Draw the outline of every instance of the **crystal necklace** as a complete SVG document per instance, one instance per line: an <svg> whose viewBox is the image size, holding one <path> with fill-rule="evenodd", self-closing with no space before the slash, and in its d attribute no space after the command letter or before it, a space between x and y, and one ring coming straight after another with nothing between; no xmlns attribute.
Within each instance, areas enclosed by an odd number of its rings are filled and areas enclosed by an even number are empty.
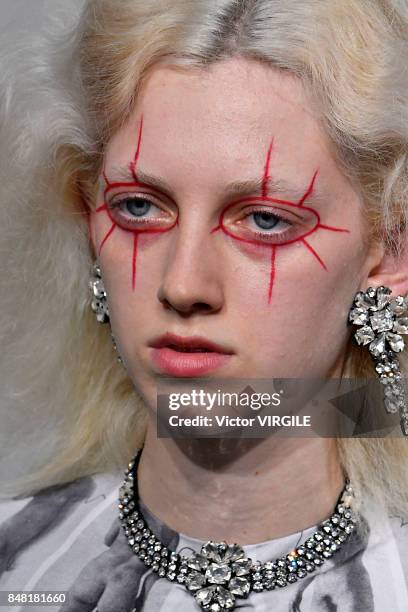
<svg viewBox="0 0 408 612"><path fill-rule="evenodd" d="M251 591L259 592L289 585L313 572L337 551L341 548L355 527L356 516L351 506L354 495L352 487L348 479L339 497L333 515L319 525L315 532L302 544L281 558L263 563L246 557L243 548L237 544L230 545L225 542L208 541L202 546L201 551L190 556L184 556L170 550L162 544L146 524L138 505L137 469L141 452L140 450L126 470L124 482L119 491L119 517L130 547L137 556L160 577L183 584L192 595L200 608L209 612L220 612L234 609L238 598L246 598Z"/></svg>

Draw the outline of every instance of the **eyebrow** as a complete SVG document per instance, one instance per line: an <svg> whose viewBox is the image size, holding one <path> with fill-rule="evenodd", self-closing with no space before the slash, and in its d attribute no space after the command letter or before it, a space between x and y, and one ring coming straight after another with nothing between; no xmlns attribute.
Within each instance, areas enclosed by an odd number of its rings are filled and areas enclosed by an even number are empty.
<svg viewBox="0 0 408 612"><path fill-rule="evenodd" d="M261 196L264 180L263 176L258 178L230 182L224 187L223 194L226 199L230 199L248 196ZM300 201L308 190L309 184L305 185L300 188L284 180L276 180L268 179L268 193L270 198L285 195L284 201L296 203ZM149 174L138 168L136 174L138 183L141 183L148 187L155 188L174 200L178 199L171 188L162 177ZM113 167L107 178L110 183L135 183L134 176L131 171L130 167ZM323 196L316 191L316 184L312 193L306 198L305 202L313 202L318 203L323 201Z"/></svg>

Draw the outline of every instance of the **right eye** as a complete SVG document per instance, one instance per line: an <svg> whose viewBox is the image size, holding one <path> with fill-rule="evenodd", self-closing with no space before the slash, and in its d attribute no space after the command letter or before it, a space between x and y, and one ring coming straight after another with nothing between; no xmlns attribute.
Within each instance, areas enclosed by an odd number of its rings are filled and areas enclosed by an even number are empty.
<svg viewBox="0 0 408 612"><path fill-rule="evenodd" d="M128 198L124 199L121 203L121 210L125 209L125 211L137 217L142 217L146 215L149 211L153 205L149 200L142 198Z"/></svg>
<svg viewBox="0 0 408 612"><path fill-rule="evenodd" d="M165 229L174 224L176 219L174 213L155 203L150 198L140 195L118 195L108 204L113 220L126 229L138 229L139 231L157 229Z"/></svg>

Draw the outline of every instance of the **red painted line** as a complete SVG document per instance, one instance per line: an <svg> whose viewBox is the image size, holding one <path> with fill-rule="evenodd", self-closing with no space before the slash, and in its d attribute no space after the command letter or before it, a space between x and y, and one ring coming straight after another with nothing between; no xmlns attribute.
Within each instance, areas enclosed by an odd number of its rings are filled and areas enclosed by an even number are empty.
<svg viewBox="0 0 408 612"><path fill-rule="evenodd" d="M111 185L110 184L105 171L105 168L103 168L102 173L104 180L107 186Z"/></svg>
<svg viewBox="0 0 408 612"><path fill-rule="evenodd" d="M268 303L271 303L273 289L276 273L276 251L277 247L300 241L308 248L317 259L323 268L328 269L317 253L305 239L319 227L332 231L347 232L351 230L320 224L320 217L317 211L309 207L303 207L315 215L317 221L316 225L302 236L277 244L272 245L256 240L247 239L236 236L225 227L223 221L226 211L232 206L242 202L264 201L283 205L301 207L313 191L318 169L314 174L310 183L305 193L297 203L291 201L270 197L268 193L268 185L270 178L270 165L274 139L272 138L266 157L262 186L262 195L252 198L242 198L231 203L221 212L219 223L211 232L222 231L236 240L257 245L264 248L271 248L270 272L268 292ZM99 250L99 254L104 244L116 227L133 233L132 276L132 288L135 289L136 282L137 266L138 238L140 233L165 233L179 223L178 215L173 225L165 229L136 229L123 227L114 219L106 202L97 208L97 212L105 210L112 221L112 225L102 242ZM168 197L159 190L141 182L137 178L137 165L140 153L143 124L143 115L140 120L136 149L134 158L129 165L134 181L110 183L104 168L102 172L106 185L104 192L105 196L113 189L125 187L141 187L152 189L163 196Z"/></svg>
<svg viewBox="0 0 408 612"><path fill-rule="evenodd" d="M129 232L142 233L164 233L171 230L177 225L178 216L172 225L167 228L146 229L127 227L123 226L114 218L112 214L112 210L108 207L106 207L106 211L111 221L116 225L122 230Z"/></svg>
<svg viewBox="0 0 408 612"><path fill-rule="evenodd" d="M301 240L305 245L312 253L317 259L325 270L327 271L327 267L326 266L322 260L316 252L311 246L311 245L307 243L307 242L303 237Z"/></svg>
<svg viewBox="0 0 408 612"><path fill-rule="evenodd" d="M270 277L268 295L268 302L270 305L272 297L272 292L275 276L275 264L276 248L274 245L271 249L271 260Z"/></svg>
<svg viewBox="0 0 408 612"><path fill-rule="evenodd" d="M267 197L268 193L268 183L270 179L269 171L270 169L270 165L271 155L273 147L273 137L269 147L266 160L264 167L264 173L262 185L262 197Z"/></svg>
<svg viewBox="0 0 408 612"><path fill-rule="evenodd" d="M135 187L144 186L143 184L137 181L119 181L115 182L110 182L106 189L104 193L106 194L113 190L114 189L124 187Z"/></svg>
<svg viewBox="0 0 408 612"><path fill-rule="evenodd" d="M223 225L219 228L227 235L238 241L244 242L250 244L257 245L260 247L269 247L273 246L277 247L282 246L296 242L302 240L316 231L318 223L309 230L301 235L294 238L290 239L274 244L269 243L266 241L255 239L244 238L236 235Z"/></svg>
<svg viewBox="0 0 408 612"><path fill-rule="evenodd" d="M106 241L110 236L116 227L116 225L117 224L113 223L110 229L104 238L100 246L99 251L99 256L104 245Z"/></svg>
<svg viewBox="0 0 408 612"><path fill-rule="evenodd" d="M142 233L164 233L172 229L178 222L178 216L173 224L169 228L157 229L136 229L129 227L124 227L117 222L113 215L106 202L97 208L97 212L106 211L112 223L111 227L100 245L99 254L104 244L116 227L129 232L133 233L132 273L132 288L135 289L137 266L136 267L137 258L138 236ZM104 192L105 200L107 193L114 189L125 187L144 187L157 192L166 197L168 196L156 188L152 188L137 179L136 171L141 145L143 122L143 115L140 120L137 145L133 161L128 164L135 181L123 182L115 182L111 183L108 178L105 171L105 164L103 167L102 174L106 184Z"/></svg>
<svg viewBox="0 0 408 612"><path fill-rule="evenodd" d="M321 228L333 231L341 232L345 232L350 233L350 230L342 228L338 228L321 224L319 224L318 227Z"/></svg>
<svg viewBox="0 0 408 612"><path fill-rule="evenodd" d="M133 291L135 289L136 279L136 268L137 248L138 238L139 234L138 232L134 232L133 246L132 265L132 287Z"/></svg>
<svg viewBox="0 0 408 612"><path fill-rule="evenodd" d="M302 206L306 199L312 194L314 187L315 180L317 176L318 172L318 170L316 170L314 174L310 184L307 190L297 204L298 206Z"/></svg>
<svg viewBox="0 0 408 612"><path fill-rule="evenodd" d="M137 164L140 152L143 123L143 116L141 116L139 127L137 146L133 162L131 162L130 167L135 181L137 181Z"/></svg>

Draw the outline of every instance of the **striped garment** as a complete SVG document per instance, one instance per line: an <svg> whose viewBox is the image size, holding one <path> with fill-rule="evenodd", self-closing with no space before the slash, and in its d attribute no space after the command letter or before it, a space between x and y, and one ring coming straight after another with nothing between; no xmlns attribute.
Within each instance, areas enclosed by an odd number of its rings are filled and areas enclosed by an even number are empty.
<svg viewBox="0 0 408 612"><path fill-rule="evenodd" d="M123 479L122 471L85 477L63 486L49 488L32 497L0 502L0 591L18 590L31 591L67 591L67 603L62 606L14 606L0 609L24 612L43 609L50 612L91 612L98 608L98 612L196 612L200 609L184 586L159 577L139 560L129 547L118 519L117 501L118 489ZM247 599L237 599L236 610L266 612L408 612L408 606L408 526L398 517L389 517L380 507L366 503L362 512L369 529L366 539L355 531L343 548L312 574L286 587L259 593L251 593ZM243 546L246 555L254 560L266 561L282 557L312 534L314 526L300 532L254 545ZM199 550L204 542L170 530L140 502L141 509L150 527L165 545L184 554Z"/></svg>

